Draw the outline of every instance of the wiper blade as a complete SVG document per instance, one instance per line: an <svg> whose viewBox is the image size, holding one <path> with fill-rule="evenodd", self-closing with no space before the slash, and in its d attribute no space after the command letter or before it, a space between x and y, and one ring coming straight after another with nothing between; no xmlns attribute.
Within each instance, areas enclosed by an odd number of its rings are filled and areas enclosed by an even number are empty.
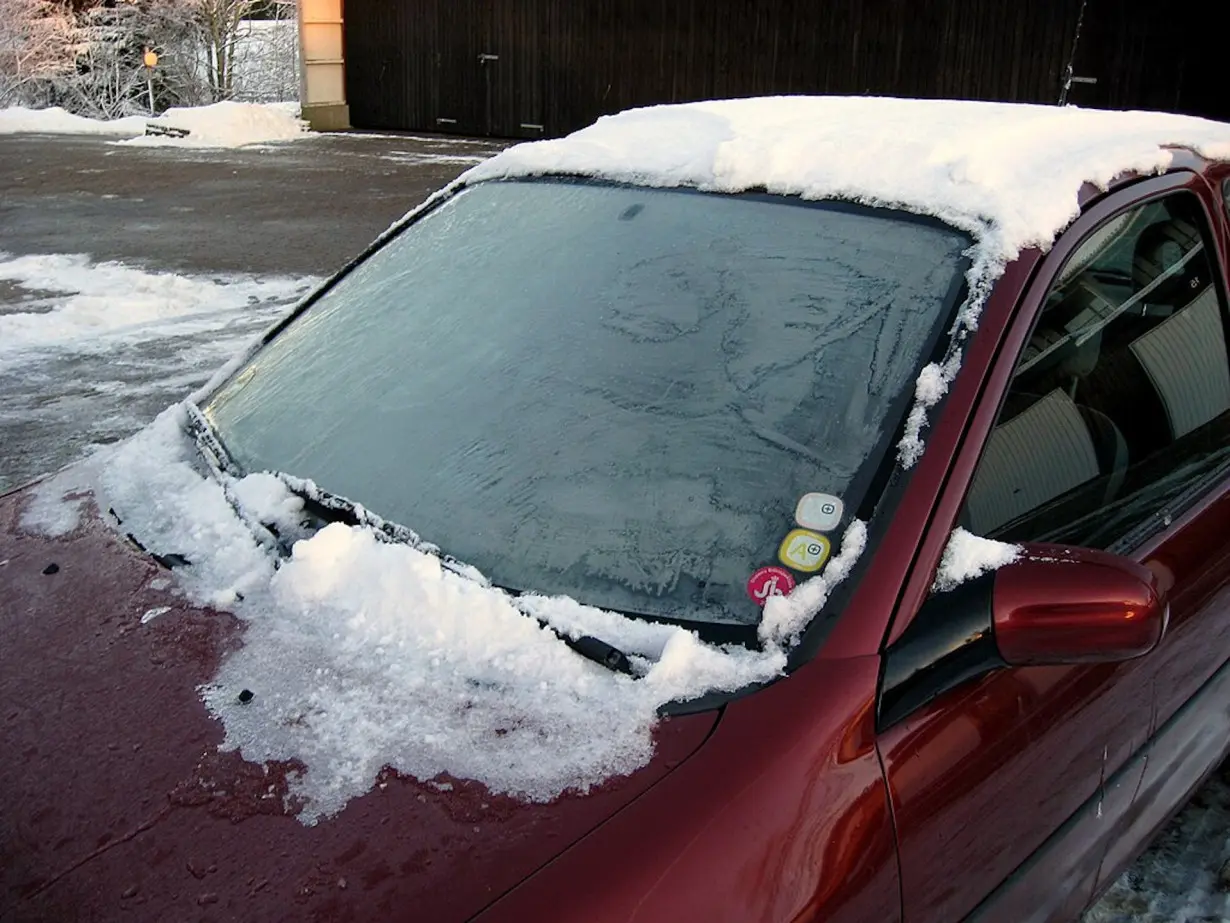
<svg viewBox="0 0 1230 923"><path fill-rule="evenodd" d="M272 472L289 491L301 499L308 515L325 522L338 522L352 526L368 526L381 540L406 545L437 558L445 569L486 586L492 585L477 569L445 553L437 546L425 541L411 529L378 516L357 503L322 489L313 482L278 472ZM258 535L268 535L280 557L289 557L290 549L275 527L262 522L258 531L232 494L229 481L243 477L243 473L233 461L203 412L193 402L185 402L188 420L188 431L235 512ZM614 672L637 677L629 657L617 647L590 635L572 637L544 620L519 609L523 614L534 618L577 654Z"/></svg>
<svg viewBox="0 0 1230 923"><path fill-rule="evenodd" d="M582 656L613 671L631 676L637 676L628 657L623 651L596 637L585 635L573 638L539 619L539 622L549 629L571 649Z"/></svg>

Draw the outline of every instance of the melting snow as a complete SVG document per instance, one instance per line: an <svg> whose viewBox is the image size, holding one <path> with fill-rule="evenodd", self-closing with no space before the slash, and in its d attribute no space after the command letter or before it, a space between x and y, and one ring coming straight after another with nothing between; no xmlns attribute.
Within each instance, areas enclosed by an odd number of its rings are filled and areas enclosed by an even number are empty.
<svg viewBox="0 0 1230 923"><path fill-rule="evenodd" d="M942 592L950 590L969 580L1016 561L1022 552L1021 546L996 541L975 535L962 528L957 528L952 533L943 555L933 585L935 591Z"/></svg>
<svg viewBox="0 0 1230 923"><path fill-rule="evenodd" d="M183 433L185 409L176 405L127 442L105 448L39 486L34 502L44 513L34 521L51 521L50 505L84 487L93 490L101 508L113 507L152 552L184 554L194 565L176 571L180 588L198 603L228 608L247 622L243 647L228 658L202 697L227 728L225 744L254 761L300 759L308 767L292 792L307 803L300 817L307 823L340 810L349 799L368 790L385 764L426 781L445 773L529 800L548 800L569 789L583 791L614 775L632 772L649 761L658 708L665 703L771 679L781 673L787 660L781 641L793 637L852 566L866 538L862 523L852 525L829 568L772 608L763 651L708 645L684 628L638 621L559 597L514 597L442 568L439 559L409 546L379 541L372 529L334 523L294 545L290 559L279 562L259 544L232 505L232 500L248 520L294 522L301 504L280 478L259 473L222 485L199 474L195 449ZM644 675L636 679L609 671L573 653L546 624L571 637L590 633L625 650ZM236 698L242 688L256 693L246 705Z"/></svg>

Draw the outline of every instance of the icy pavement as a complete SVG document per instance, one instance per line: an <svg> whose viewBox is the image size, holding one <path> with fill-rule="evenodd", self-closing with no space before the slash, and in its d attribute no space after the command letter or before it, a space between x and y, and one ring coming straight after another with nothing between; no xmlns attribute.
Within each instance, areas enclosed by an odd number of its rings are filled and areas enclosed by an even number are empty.
<svg viewBox="0 0 1230 923"><path fill-rule="evenodd" d="M0 252L43 254L41 263L0 256L0 491L70 462L92 444L114 441L138 429L209 376L216 366L283 313L312 278L331 273L409 207L499 146L488 142L397 136L314 136L289 146L218 153L164 149L118 150L105 139L19 135L0 138ZM1224 767L1090 913L1084 923L1204 923L1230 920L1230 900L1219 884L1219 869L1230 856L1230 775ZM20 327L24 340L10 341Z"/></svg>
<svg viewBox="0 0 1230 923"><path fill-rule="evenodd" d="M5 447L0 473L0 491L72 462L90 445L115 441L145 425L157 412L198 385L242 345L268 328L318 280L311 277L196 276L151 272L117 263L96 264L83 255L47 255L16 257L0 254L0 427Z"/></svg>
<svg viewBox="0 0 1230 923"><path fill-rule="evenodd" d="M1180 814L1161 832L1148 851L1116 882L1099 903L1085 915L1083 923L1221 923L1230 919L1230 878L1221 875L1222 864L1230 860L1230 766L1223 766L1193 798Z"/></svg>

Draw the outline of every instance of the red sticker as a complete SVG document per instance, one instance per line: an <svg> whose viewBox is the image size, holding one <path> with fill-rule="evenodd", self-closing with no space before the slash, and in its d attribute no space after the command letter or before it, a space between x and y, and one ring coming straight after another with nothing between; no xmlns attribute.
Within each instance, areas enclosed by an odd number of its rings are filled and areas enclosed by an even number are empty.
<svg viewBox="0 0 1230 923"><path fill-rule="evenodd" d="M747 585L747 591L750 597L760 606L764 606L771 596L783 596L789 593L796 585L794 577L785 568L774 566L769 566L757 570L749 579Z"/></svg>

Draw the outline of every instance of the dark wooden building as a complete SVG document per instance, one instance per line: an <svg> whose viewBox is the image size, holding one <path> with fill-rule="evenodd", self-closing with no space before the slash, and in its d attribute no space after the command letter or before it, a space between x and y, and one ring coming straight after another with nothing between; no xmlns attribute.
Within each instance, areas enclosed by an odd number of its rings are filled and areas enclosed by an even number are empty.
<svg viewBox="0 0 1230 923"><path fill-rule="evenodd" d="M1171 4L1117 0L345 0L345 94L351 123L355 128L436 131L514 138L557 136L587 124L603 114L652 103L782 93L859 94L968 98L1057 103L1071 77L1066 99L1078 105L1184 111L1230 120L1230 71L1223 62L1230 50L1228 3L1215 2L1221 22L1203 21Z"/></svg>

